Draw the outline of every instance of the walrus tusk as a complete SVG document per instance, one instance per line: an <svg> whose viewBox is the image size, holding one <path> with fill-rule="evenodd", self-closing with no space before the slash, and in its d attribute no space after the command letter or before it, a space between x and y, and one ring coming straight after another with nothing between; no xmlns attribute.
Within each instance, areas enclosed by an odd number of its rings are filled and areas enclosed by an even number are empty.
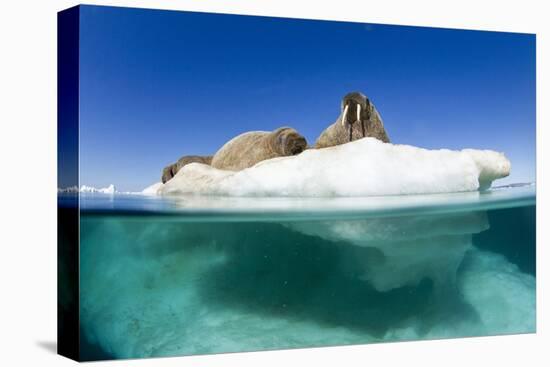
<svg viewBox="0 0 550 367"><path fill-rule="evenodd" d="M357 121L360 122L361 125L362 135L364 138L366 135L365 130L365 126L364 122L361 118L361 106L362 105L358 104L357 109Z"/></svg>
<svg viewBox="0 0 550 367"><path fill-rule="evenodd" d="M346 127L345 126L345 123L348 110L349 106L349 104L346 104L346 105L343 112L342 121L342 126Z"/></svg>

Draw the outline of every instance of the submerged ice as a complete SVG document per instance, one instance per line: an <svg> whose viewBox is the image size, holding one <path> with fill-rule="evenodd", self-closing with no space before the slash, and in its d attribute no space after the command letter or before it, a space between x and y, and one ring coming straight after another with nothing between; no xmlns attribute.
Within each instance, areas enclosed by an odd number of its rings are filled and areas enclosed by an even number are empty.
<svg viewBox="0 0 550 367"><path fill-rule="evenodd" d="M341 242L371 250L363 252L365 267L361 279L367 280L379 291L387 291L408 285L415 286L425 277L433 281L436 287L455 283L456 273L466 251L472 248L472 235L486 230L490 227L485 212L470 212L468 213L375 218L359 220L352 220L309 222L298 221L286 224L287 227L305 234L322 238L335 243Z"/></svg>
<svg viewBox="0 0 550 367"><path fill-rule="evenodd" d="M489 188L494 180L509 175L511 165L504 155L495 151L468 149L454 151L445 149L430 150L407 145L398 145L382 142L373 138L364 138L341 145L320 149L309 149L296 156L274 158L260 162L252 167L237 172L217 169L205 164L193 163L185 166L166 184L157 188L160 194L200 194L234 196L292 196L297 197L398 195L407 194L444 193L483 190Z"/></svg>
<svg viewBox="0 0 550 367"><path fill-rule="evenodd" d="M106 217L83 217L81 227L81 321L86 337L114 356L121 358L243 351L403 340L531 332L535 330L535 279L502 256L473 246L472 236L490 228L486 212L463 212L437 215L401 216L351 220L272 222L186 222L174 217L166 219Z"/></svg>

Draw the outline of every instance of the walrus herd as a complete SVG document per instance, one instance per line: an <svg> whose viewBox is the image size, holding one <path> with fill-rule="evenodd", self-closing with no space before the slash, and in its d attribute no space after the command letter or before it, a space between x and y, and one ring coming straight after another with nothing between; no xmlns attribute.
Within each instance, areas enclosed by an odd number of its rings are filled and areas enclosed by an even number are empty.
<svg viewBox="0 0 550 367"><path fill-rule="evenodd" d="M199 156L191 155L180 158L177 162L169 165L163 169L161 182L165 183L176 175L179 170L184 166L191 163L203 163L219 169L238 171L252 166L261 161L278 157L297 155L307 149L319 149L339 145L365 137L373 137L387 143L390 141L386 132L381 118L373 103L363 94L359 92L351 92L344 96L341 103L341 112L336 121L324 130L317 139L314 146L308 146L306 139L294 129L289 127L281 127L271 132L265 131L257 131L247 132L235 137L222 146L213 156Z"/></svg>

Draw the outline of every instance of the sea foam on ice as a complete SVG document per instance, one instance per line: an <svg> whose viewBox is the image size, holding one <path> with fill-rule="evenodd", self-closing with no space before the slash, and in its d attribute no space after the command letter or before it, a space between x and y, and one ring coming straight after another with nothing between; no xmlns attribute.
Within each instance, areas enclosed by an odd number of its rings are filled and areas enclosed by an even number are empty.
<svg viewBox="0 0 550 367"><path fill-rule="evenodd" d="M467 149L456 151L446 149L430 150L407 145L396 145L382 142L373 138L364 138L342 145L321 149L309 149L296 156L274 158L260 162L252 167L238 172L217 169L205 164L193 163L185 166L158 191L162 194L201 194L231 196L280 196L303 197L398 195L408 194L444 193L483 190L488 188L494 180L507 176L510 172L510 162L503 154L494 151Z"/></svg>

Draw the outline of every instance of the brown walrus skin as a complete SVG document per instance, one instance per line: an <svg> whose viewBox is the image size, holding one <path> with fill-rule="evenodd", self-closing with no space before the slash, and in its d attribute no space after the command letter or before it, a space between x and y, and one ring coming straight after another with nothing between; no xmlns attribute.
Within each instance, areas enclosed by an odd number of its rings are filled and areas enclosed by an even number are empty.
<svg viewBox="0 0 550 367"><path fill-rule="evenodd" d="M220 169L238 171L252 166L261 161L277 157L288 156L299 154L307 148L307 144L306 139L295 130L288 127L281 127L271 132L263 131L256 131L244 133L232 139L219 149L214 156L211 163L213 167Z"/></svg>
<svg viewBox="0 0 550 367"><path fill-rule="evenodd" d="M212 160L212 156L183 156L175 163L168 166L163 169L162 178L162 183L165 183L176 175L179 170L184 166L190 163L194 163L195 162L199 163L210 164Z"/></svg>
<svg viewBox="0 0 550 367"><path fill-rule="evenodd" d="M314 148L322 148L334 146L342 144L365 137L373 137L387 143L390 141L386 132L381 118L373 103L364 95L359 92L348 93L342 100L341 107L341 112L337 120L322 132L316 141ZM359 109L359 120L357 115ZM343 120L345 113L345 122ZM351 140L350 137L350 129L351 131Z"/></svg>
<svg viewBox="0 0 550 367"><path fill-rule="evenodd" d="M263 131L257 131L244 133L232 139L219 149L214 156L185 156L181 158L175 163L168 166L163 169L162 178L162 182L165 183L175 176L182 167L188 164L196 162L211 165L216 168L220 169L237 171L250 167L259 162L268 159L277 157L295 155L300 153L307 148L307 144L306 139L295 130L288 127L281 127L271 132Z"/></svg>

